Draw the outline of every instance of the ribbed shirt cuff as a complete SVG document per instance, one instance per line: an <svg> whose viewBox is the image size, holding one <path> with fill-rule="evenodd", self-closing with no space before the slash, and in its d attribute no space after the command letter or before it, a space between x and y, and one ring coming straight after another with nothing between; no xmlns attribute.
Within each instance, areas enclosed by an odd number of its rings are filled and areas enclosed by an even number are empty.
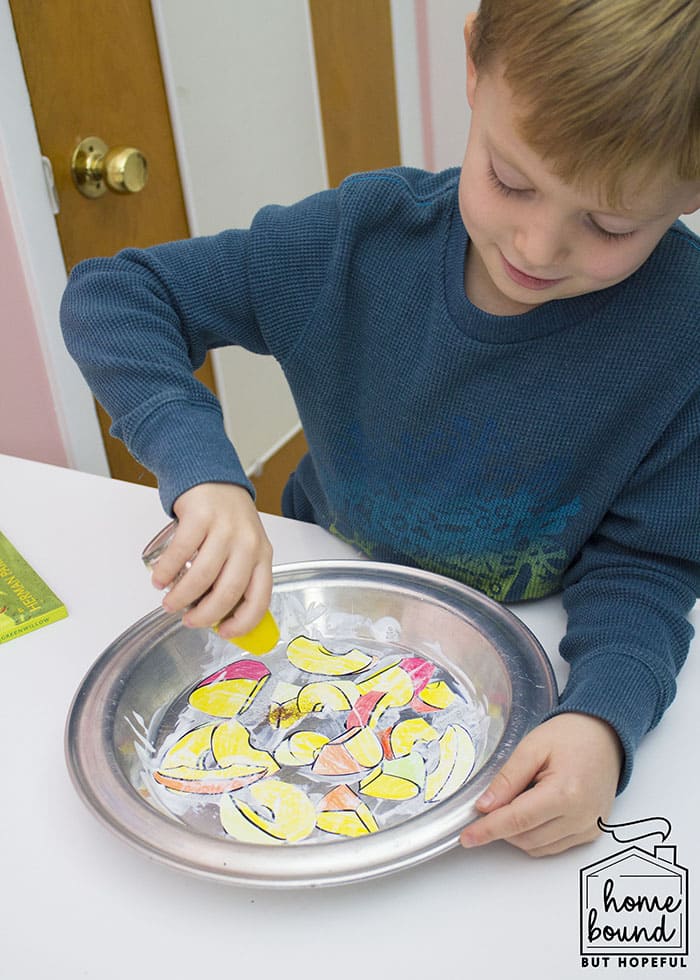
<svg viewBox="0 0 700 980"><path fill-rule="evenodd" d="M163 405L139 426L133 437L132 451L143 464L157 474L160 498L165 511L171 515L174 502L182 493L196 485L208 482L230 483L245 486L254 497L254 490L226 433L218 410L206 405L194 406L190 403L172 401Z"/></svg>
<svg viewBox="0 0 700 980"><path fill-rule="evenodd" d="M619 736L624 753L624 758L617 793L622 792L629 782L633 766L634 754L642 738L658 720L656 707L660 697L659 686L651 671L647 670L638 660L622 654L599 653L573 666L558 706L548 717L568 712L578 712L597 717L609 723ZM591 670L591 660L595 660L595 669Z"/></svg>

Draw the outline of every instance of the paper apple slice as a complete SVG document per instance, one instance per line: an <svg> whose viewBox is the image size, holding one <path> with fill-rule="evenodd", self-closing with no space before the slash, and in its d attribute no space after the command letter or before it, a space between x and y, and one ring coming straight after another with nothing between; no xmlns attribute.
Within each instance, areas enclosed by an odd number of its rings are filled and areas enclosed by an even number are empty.
<svg viewBox="0 0 700 980"><path fill-rule="evenodd" d="M322 711L328 709L339 711L350 710L361 695L355 683L347 680L339 679L334 682L324 681L312 682L300 688L297 698L297 704L299 711L303 714Z"/></svg>
<svg viewBox="0 0 700 980"><path fill-rule="evenodd" d="M190 695L189 702L192 707L216 717L230 718L245 711L250 705L270 675L270 671L260 661L245 659L230 664L206 678Z"/></svg>
<svg viewBox="0 0 700 980"><path fill-rule="evenodd" d="M386 692L382 690L373 690L361 695L357 700L346 718L346 726L348 730L358 727L367 727L375 728L381 715L391 704Z"/></svg>
<svg viewBox="0 0 700 980"><path fill-rule="evenodd" d="M240 764L236 764L228 767L208 770L185 766L157 770L153 775L155 780L166 788L180 792L204 795L218 795L235 791L264 778L267 774L267 768Z"/></svg>
<svg viewBox="0 0 700 980"><path fill-rule="evenodd" d="M406 756L385 761L359 782L359 791L364 795L390 800L401 800L410 799L418 795L422 789L425 781L425 764L419 753L413 752Z"/></svg>
<svg viewBox="0 0 700 980"><path fill-rule="evenodd" d="M218 723L206 723L187 732L178 739L165 754L161 763L161 768L170 769L180 766L187 766L193 768L204 768L205 759L211 752L211 745L212 737Z"/></svg>
<svg viewBox="0 0 700 980"><path fill-rule="evenodd" d="M377 733L378 737L380 741L385 759L391 759L395 757L391 744L391 734L394 727L390 726Z"/></svg>
<svg viewBox="0 0 700 980"><path fill-rule="evenodd" d="M392 755L398 757L409 755L417 742L429 743L439 738L439 733L424 719L419 717L405 719L396 724L391 730L389 739Z"/></svg>
<svg viewBox="0 0 700 980"><path fill-rule="evenodd" d="M247 728L234 718L216 726L212 736L212 753L219 766L223 767L238 763L266 768L268 776L279 770L279 766L268 751L255 748L251 743L251 735Z"/></svg>
<svg viewBox="0 0 700 980"><path fill-rule="evenodd" d="M329 738L321 733L309 730L295 732L288 736L274 751L274 758L280 766L284 765L298 767L313 764L320 750L329 742Z"/></svg>
<svg viewBox="0 0 700 980"><path fill-rule="evenodd" d="M323 797L319 804L316 826L325 832L340 836L355 837L377 832L379 828L368 806L345 784L341 784L333 789Z"/></svg>
<svg viewBox="0 0 700 980"><path fill-rule="evenodd" d="M372 690L385 690L386 688L380 686L380 679L386 675L390 676L390 672L399 666L401 660L397 659L383 664L371 673L356 681L358 688L362 694L366 693Z"/></svg>
<svg viewBox="0 0 700 980"><path fill-rule="evenodd" d="M425 783L425 800L429 803L440 802L456 792L467 780L472 770L475 759L475 747L469 732L460 725L448 725L439 742L439 760L436 768L428 774Z"/></svg>
<svg viewBox="0 0 700 980"><path fill-rule="evenodd" d="M225 832L241 842L272 844L294 843L308 837L315 827L316 811L308 796L298 787L278 779L272 778L256 783L249 788L257 809L229 795L223 797L220 806L220 819ZM269 817L259 810L270 812Z"/></svg>
<svg viewBox="0 0 700 980"><path fill-rule="evenodd" d="M432 708L441 709L448 707L456 698L454 691L443 681L439 680L427 684L418 694L418 698L425 704Z"/></svg>
<svg viewBox="0 0 700 980"><path fill-rule="evenodd" d="M383 707L402 707L410 703L415 693L414 683L409 673L398 663L383 668L365 678L357 684L362 696L381 691L386 695Z"/></svg>
<svg viewBox="0 0 700 980"><path fill-rule="evenodd" d="M220 794L238 789L267 775L267 768L249 762L223 766L210 764L216 762L212 747L218 726L214 724L207 724L185 733L166 753L159 768L154 774L155 781L171 790L200 794Z"/></svg>
<svg viewBox="0 0 700 980"><path fill-rule="evenodd" d="M316 775L343 776L355 775L378 764L383 756L381 744L371 728L358 727L345 732L321 747L311 769Z"/></svg>
<svg viewBox="0 0 700 980"><path fill-rule="evenodd" d="M398 665L409 675L413 683L415 693L422 691L429 682L435 671L435 665L429 661L419 657L414 657L410 658L403 658Z"/></svg>
<svg viewBox="0 0 700 980"><path fill-rule="evenodd" d="M291 641L287 648L287 656L290 662L297 668L306 672L334 676L340 676L355 673L365 669L374 663L374 658L367 654L355 649L343 654L336 654L327 649L322 643L304 636L298 636Z"/></svg>

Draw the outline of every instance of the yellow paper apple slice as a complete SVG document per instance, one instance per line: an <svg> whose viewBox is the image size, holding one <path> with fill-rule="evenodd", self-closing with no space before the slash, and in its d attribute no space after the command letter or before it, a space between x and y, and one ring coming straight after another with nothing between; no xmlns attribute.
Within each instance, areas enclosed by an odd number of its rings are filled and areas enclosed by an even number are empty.
<svg viewBox="0 0 700 980"><path fill-rule="evenodd" d="M378 798L390 800L401 800L410 799L418 795L423 787L425 779L425 765L421 756L415 752L397 759L386 760L360 782L359 789L362 794Z"/></svg>
<svg viewBox="0 0 700 980"><path fill-rule="evenodd" d="M398 723L391 729L389 736L389 743L392 755L396 757L407 755L411 752L417 742L429 743L439 738L439 733L424 718L406 718Z"/></svg>
<svg viewBox="0 0 700 980"><path fill-rule="evenodd" d="M285 739L274 751L274 757L280 766L284 765L298 767L312 764L322 748L329 740L327 736L317 732L308 730L294 732Z"/></svg>
<svg viewBox="0 0 700 980"><path fill-rule="evenodd" d="M186 733L167 752L159 769L154 772L154 780L167 788L181 792L211 795L233 791L260 779L268 773L266 768L249 762L220 766L206 766L212 761L216 761L212 749L212 742L218 726L214 724L206 724Z"/></svg>
<svg viewBox="0 0 700 980"><path fill-rule="evenodd" d="M205 679L190 695L189 702L192 707L216 717L230 718L245 711L250 705L270 675L270 671L259 661L244 659L228 665Z"/></svg>
<svg viewBox="0 0 700 980"><path fill-rule="evenodd" d="M186 766L194 768L204 768L204 758L211 750L211 740L218 723L207 723L185 733L172 745L163 758L161 768L169 769L179 766Z"/></svg>
<svg viewBox="0 0 700 980"><path fill-rule="evenodd" d="M250 733L246 727L234 718L216 726L212 736L212 752L215 760L222 767L238 763L266 768L268 776L280 769L269 751L258 749L252 746Z"/></svg>
<svg viewBox="0 0 700 980"><path fill-rule="evenodd" d="M356 685L351 681L340 679L333 682L325 681L312 682L300 688L297 698L297 705L300 713L305 714L321 711L328 709L339 711L349 710L359 698L360 693Z"/></svg>
<svg viewBox="0 0 700 980"><path fill-rule="evenodd" d="M381 691L390 695L390 702L396 706L404 706L410 702L414 694L414 685L411 677L408 672L401 667L399 662L384 667L362 679L357 685L362 695L374 691Z"/></svg>
<svg viewBox="0 0 700 980"><path fill-rule="evenodd" d="M374 658L367 654L355 649L343 654L336 654L326 648L322 643L304 636L298 636L289 643L287 649L287 656L290 662L297 668L306 672L334 676L341 676L358 672L365 669L374 663Z"/></svg>
<svg viewBox="0 0 700 980"><path fill-rule="evenodd" d="M308 837L315 827L316 811L308 796L298 787L273 777L250 786L250 792L259 809L270 813L269 817L244 802L229 795L223 797L220 806L220 817L223 828L229 835L242 842L268 844L294 843Z"/></svg>
<svg viewBox="0 0 700 980"><path fill-rule="evenodd" d="M418 694L418 698L425 704L433 708L442 709L448 707L455 699L456 695L445 682L442 680L428 683Z"/></svg>
<svg viewBox="0 0 700 980"><path fill-rule="evenodd" d="M376 821L368 807L347 785L342 784L334 788L323 797L319 804L316 826L325 832L340 836L355 837L377 832L379 828Z"/></svg>
<svg viewBox="0 0 700 980"><path fill-rule="evenodd" d="M439 802L456 792L467 780L472 770L475 759L475 747L469 732L460 725L448 725L439 742L439 760L436 768L427 775L425 786L425 800L430 803Z"/></svg>

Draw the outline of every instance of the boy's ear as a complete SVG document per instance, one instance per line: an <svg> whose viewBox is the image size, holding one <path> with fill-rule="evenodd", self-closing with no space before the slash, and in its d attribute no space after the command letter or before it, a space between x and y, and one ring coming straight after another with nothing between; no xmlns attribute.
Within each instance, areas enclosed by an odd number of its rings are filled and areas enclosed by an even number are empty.
<svg viewBox="0 0 700 980"><path fill-rule="evenodd" d="M692 214L700 209L700 189L699 187L697 193L691 198L686 210L681 213L685 214Z"/></svg>
<svg viewBox="0 0 700 980"><path fill-rule="evenodd" d="M476 88L476 84L477 80L476 71L471 55L471 39L474 23L477 15L473 13L467 16L464 27L464 33L466 56L467 78L467 96L470 108L473 108L473 104Z"/></svg>

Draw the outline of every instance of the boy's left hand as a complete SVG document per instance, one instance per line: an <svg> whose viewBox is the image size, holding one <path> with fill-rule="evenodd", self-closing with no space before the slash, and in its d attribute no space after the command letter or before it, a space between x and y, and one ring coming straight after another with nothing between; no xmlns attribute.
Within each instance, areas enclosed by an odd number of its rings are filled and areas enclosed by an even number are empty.
<svg viewBox="0 0 700 980"><path fill-rule="evenodd" d="M606 819L614 799L619 780L623 753L617 734L606 722L591 716L577 713L567 713L553 717L532 730L521 742L477 802L477 808L485 815L463 830L460 840L464 847L476 846L502 839L534 856L551 855L592 840L600 833L596 824L599 817Z"/></svg>

